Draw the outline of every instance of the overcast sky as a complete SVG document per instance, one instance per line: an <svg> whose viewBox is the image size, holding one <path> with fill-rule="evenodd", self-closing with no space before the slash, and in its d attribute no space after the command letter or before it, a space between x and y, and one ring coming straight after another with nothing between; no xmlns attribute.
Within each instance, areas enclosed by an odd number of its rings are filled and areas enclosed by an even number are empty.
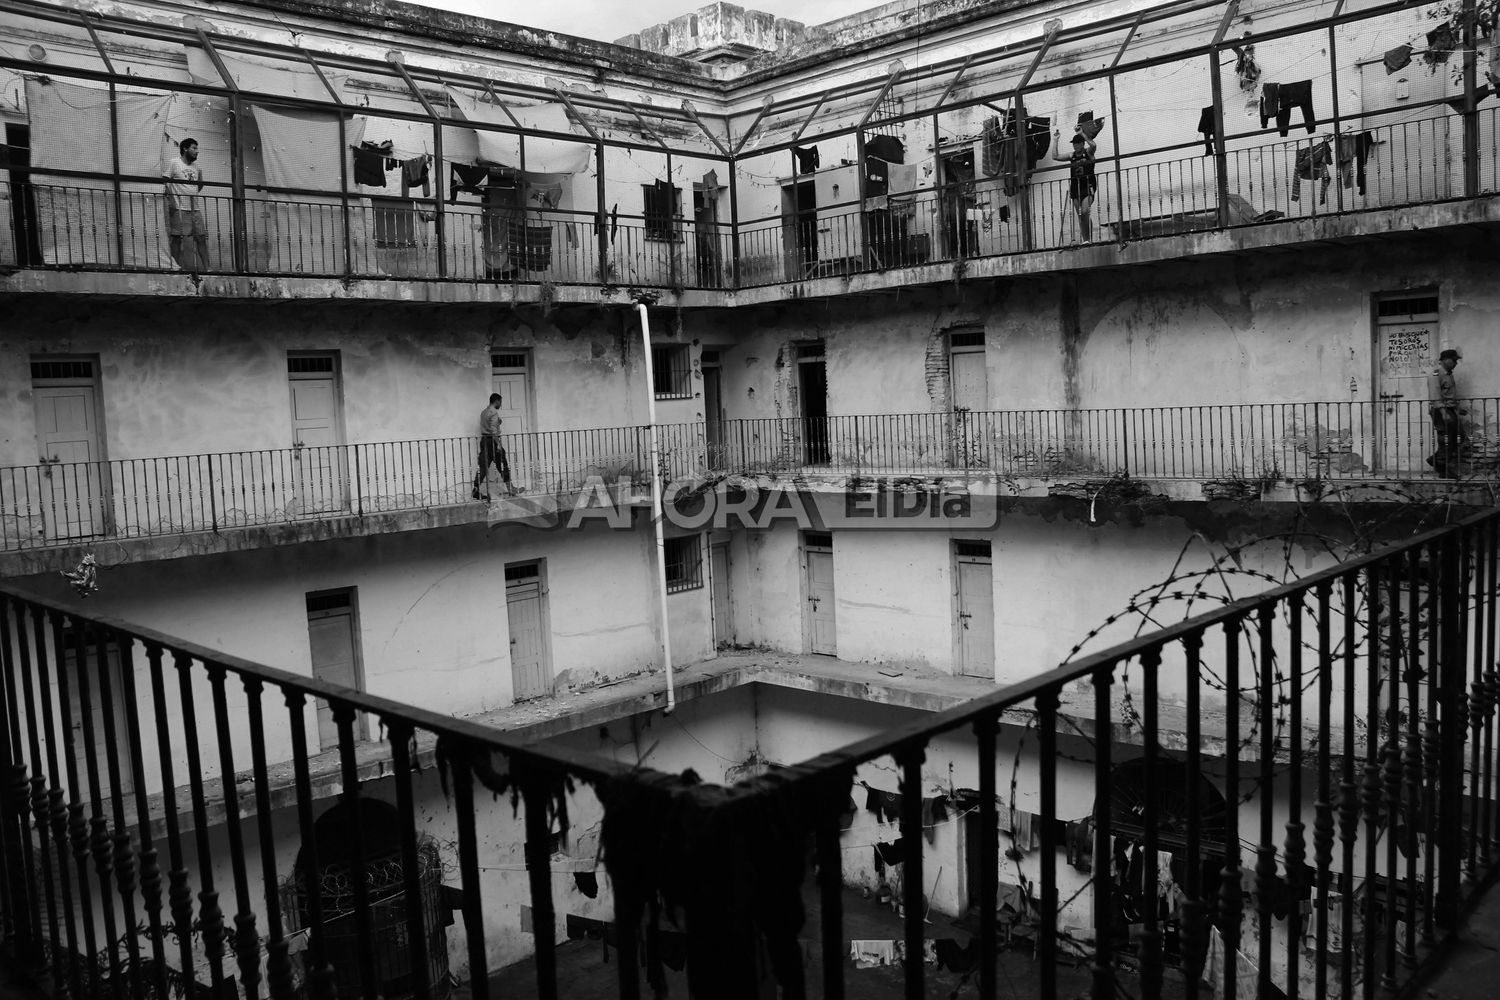
<svg viewBox="0 0 1500 1000"><path fill-rule="evenodd" d="M605 41L610 41L707 5L708 0L413 0L423 5ZM813 25L882 5L882 0L738 0L738 5ZM915 6L921 0L903 0Z"/></svg>

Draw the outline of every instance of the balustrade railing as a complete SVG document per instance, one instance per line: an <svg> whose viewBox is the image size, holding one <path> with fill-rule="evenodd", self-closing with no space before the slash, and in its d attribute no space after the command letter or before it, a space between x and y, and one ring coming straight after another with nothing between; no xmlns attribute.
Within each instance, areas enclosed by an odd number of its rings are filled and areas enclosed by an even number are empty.
<svg viewBox="0 0 1500 1000"><path fill-rule="evenodd" d="M1475 398L1463 403L1463 439L1445 444L1438 439L1425 401L1392 399L1371 403L1290 403L1068 410L965 411L802 418L753 418L658 426L665 481L728 475L951 476L972 479L1050 479L1125 475L1137 479L1228 481L1251 484L1453 480L1471 485L1500 475L1500 398ZM50 546L101 538L149 537L389 512L416 511L471 502L479 450L473 437L86 462L0 467L0 550ZM504 436L513 490L520 495L557 497L622 482L644 490L650 483L650 445L647 427L619 427ZM499 480L483 492L503 493Z"/></svg>
<svg viewBox="0 0 1500 1000"><path fill-rule="evenodd" d="M1097 243L1123 242L1323 215L1443 202L1463 195L1459 117L1434 113L1429 117L1391 123L1380 114L1311 135L1295 128L1285 137L1231 137L1224 154L1226 204L1219 206L1218 163L1210 147L1184 146L1100 160L1087 228L1077 213L1067 167L1043 158L1025 180L981 174L971 180L873 196L767 218L707 222L556 209L519 211L470 202L447 204L440 240L434 200L251 190L243 199L244 241L236 257L236 203L221 184L201 195L202 238L169 234L164 196L131 178L116 195L112 178L30 174L0 184L0 200L13 203L0 235L0 266L13 266L521 283L606 285L710 290L757 286ZM1489 146L1480 150L1480 193L1493 192L1500 158ZM1494 135L1497 109L1479 109L1480 135Z"/></svg>
<svg viewBox="0 0 1500 1000"><path fill-rule="evenodd" d="M873 905L845 891L867 863L869 832L845 833L855 786L893 788L877 797L904 915L889 918L905 997L968 989L989 1000L1012 975L1035 983L1037 996L1349 996L1408 987L1453 933L1473 887L1488 880L1500 847L1496 760L1496 581L1500 579L1500 515L1490 512L1277 587L1117 644L950 709L893 726L872 721L868 738L725 788L516 739L501 730L280 670L0 587L0 845L3 849L0 925L9 954L73 996L394 996L501 995L495 974L535 979L538 997L561 997L565 981L631 999L663 980L667 939L683 955L694 995L741 1000L763 995L774 977L787 995L862 996L870 974L851 962L852 907ZM579 948L561 948L570 897L552 857L559 831L601 823L600 933L613 948L610 964L582 968ZM940 927L929 896L955 843L930 805L932 787L942 787L967 834L969 922Z"/></svg>

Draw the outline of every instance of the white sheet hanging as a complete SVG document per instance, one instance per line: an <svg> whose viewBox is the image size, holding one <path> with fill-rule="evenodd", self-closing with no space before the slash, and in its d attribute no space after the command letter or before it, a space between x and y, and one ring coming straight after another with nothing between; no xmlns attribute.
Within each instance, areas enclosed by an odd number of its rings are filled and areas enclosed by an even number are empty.
<svg viewBox="0 0 1500 1000"><path fill-rule="evenodd" d="M586 169L593 155L593 145L586 140L580 142L528 137L525 143L525 169L532 173L579 173ZM526 107L513 107L509 110L523 128L570 134L583 134L568 118L565 107L560 104L543 104ZM521 144L517 135L475 129L480 160L517 169L521 168ZM498 106L473 100L462 94L450 90L456 106L466 120L515 128L511 118Z"/></svg>

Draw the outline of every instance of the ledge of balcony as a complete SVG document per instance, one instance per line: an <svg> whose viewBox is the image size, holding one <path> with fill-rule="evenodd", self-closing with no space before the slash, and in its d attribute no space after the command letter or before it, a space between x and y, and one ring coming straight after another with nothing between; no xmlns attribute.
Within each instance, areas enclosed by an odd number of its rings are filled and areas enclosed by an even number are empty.
<svg viewBox="0 0 1500 1000"><path fill-rule="evenodd" d="M675 698L681 704L753 683L933 713L950 709L997 690L993 682L910 665L842 661L834 657L750 649L726 651L715 658L678 668L674 676ZM666 707L665 678L658 670L595 686L506 706L466 720L532 743L603 725ZM308 758L313 799L329 799L343 792L341 765L337 752L325 752ZM1061 714L1081 735L1093 733L1094 695L1089 687L1076 685L1064 691ZM377 781L394 773L388 744L373 740L356 746L356 769L361 781ZM1161 746L1170 752L1187 750L1187 716L1184 706L1165 701L1160 707ZM1224 756L1226 715L1205 694L1200 748L1207 757ZM288 760L268 766L268 795L273 810L296 804L294 765ZM228 814L221 780L205 781L206 817L211 825L221 824ZM254 775L244 770L236 775L235 786L242 816L254 815ZM190 789L181 785L175 795L179 831L191 829L194 822ZM1144 745L1140 728L1117 720L1110 726L1116 745ZM433 737L419 732L413 761L421 768L436 766ZM1002 724L1024 729L1034 724L1035 713L1020 707L1002 714ZM153 831L163 835L164 796L159 793L150 798ZM1253 708L1247 702L1241 705L1239 733L1254 732ZM1124 693L1117 690L1112 698L1112 719L1126 718ZM1260 759L1256 746L1240 747L1237 758L1250 764ZM1330 746L1343 747L1342 729L1330 729ZM1365 753L1364 737L1356 735L1356 755ZM1315 743L1304 737L1303 748L1310 752Z"/></svg>
<svg viewBox="0 0 1500 1000"><path fill-rule="evenodd" d="M223 301L297 302L374 300L418 304L453 304L482 305L543 304L543 285L530 282L481 282L457 280L396 279L214 274L197 275L181 272L130 272L83 268L26 268L0 273L0 301L11 295L44 294L115 299L142 296ZM624 287L585 284L556 284L548 287L547 302L552 305L616 305L633 308L633 300ZM656 289L662 306L704 307L730 305L722 291Z"/></svg>
<svg viewBox="0 0 1500 1000"><path fill-rule="evenodd" d="M1500 223L1500 198L1490 196L1439 203L1266 222L1226 229L1134 240L1124 243L1097 243L1025 253L941 261L925 265L763 286L724 293L729 304L743 306L778 302L791 298L827 298L860 293L876 293L899 287L947 282L1015 278L1049 273L1064 273L1157 264L1175 260L1241 253L1291 250L1323 244L1383 241L1417 235L1440 235L1449 230Z"/></svg>

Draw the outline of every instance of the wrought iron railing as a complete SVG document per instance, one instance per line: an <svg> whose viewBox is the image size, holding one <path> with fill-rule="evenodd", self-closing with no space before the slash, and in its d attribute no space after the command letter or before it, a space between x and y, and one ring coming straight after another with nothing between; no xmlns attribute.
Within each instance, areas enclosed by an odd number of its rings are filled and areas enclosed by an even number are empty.
<svg viewBox="0 0 1500 1000"><path fill-rule="evenodd" d="M860 994L847 917L846 888L870 851L867 833L845 833L851 791L865 780L891 788L872 800L895 843L882 857L899 872L904 916L891 935L907 998L970 983L988 1000L1012 967L1037 982L1037 995L1146 996L1347 996L1409 986L1452 934L1472 888L1490 876L1500 845L1496 760L1496 583L1500 578L1500 514L1486 513L1245 599L1219 593L1224 605L907 724L871 723L869 738L726 788L521 741L492 728L235 658L158 633L0 588L0 846L4 847L3 932L12 954L73 996L167 997L174 983L259 996L445 996L429 951L451 943L454 976L474 998L498 995L490 975L511 960L545 998L558 998L563 914L551 856L560 830L599 817L614 968L603 972L629 1000L662 981L666 936L681 944L693 995L749 1000L774 976L788 996ZM924 790L948 787L966 818L972 921L929 968L929 878L941 856L924 834L938 819ZM313 788L338 787L337 805L320 813ZM444 930L432 907L454 907L458 922ZM432 892L435 844L447 890ZM329 928L335 911L356 929Z"/></svg>
<svg viewBox="0 0 1500 1000"><path fill-rule="evenodd" d="M734 475L941 476L1001 479L1131 478L1218 481L1266 486L1367 480L1488 482L1500 472L1500 398L1475 398L1463 404L1464 439L1444 456L1425 401L1394 399L1372 403L1292 403L1070 410L965 411L808 418L754 418L658 427L665 482ZM477 438L452 438L25 466L0 467L0 550L19 550L104 538L140 538L470 504L477 470ZM507 435L504 439L513 491L523 496L564 497L603 487L650 488L650 434L643 426ZM498 480L481 491L499 496L505 486Z"/></svg>
<svg viewBox="0 0 1500 1000"><path fill-rule="evenodd" d="M1463 176L1449 152L1460 139L1460 118L1437 115L1387 124L1382 116L1342 122L1336 134L1234 137L1224 154L1222 211L1217 156L1193 143L1100 160L1087 233L1075 210L1067 167L1043 159L1023 184L981 173L967 182L825 204L808 213L713 222L553 209L520 212L472 203L446 204L440 229L434 201L291 191L251 191L237 201L221 183L199 197L205 235L200 240L169 235L164 195L143 179L129 178L118 191L113 177L35 172L0 183L0 200L13 205L0 234L0 266L541 284L627 286L710 290L751 287L927 264L1247 226L1288 219L1436 203L1462 196ZM1488 147L1480 150L1479 193L1494 193L1500 161ZM1484 135L1495 129L1496 109L1476 111Z"/></svg>

